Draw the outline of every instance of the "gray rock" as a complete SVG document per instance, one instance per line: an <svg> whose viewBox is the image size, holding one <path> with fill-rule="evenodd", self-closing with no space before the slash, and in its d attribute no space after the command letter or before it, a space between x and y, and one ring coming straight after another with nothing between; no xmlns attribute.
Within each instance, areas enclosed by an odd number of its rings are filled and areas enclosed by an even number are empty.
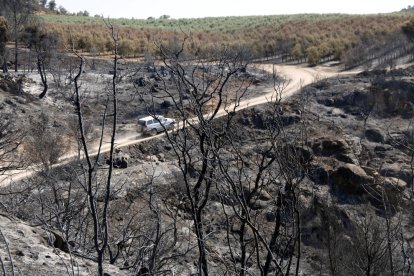
<svg viewBox="0 0 414 276"><path fill-rule="evenodd" d="M157 156L158 160L161 162L165 162L165 155L163 153L159 153Z"/></svg>
<svg viewBox="0 0 414 276"><path fill-rule="evenodd" d="M323 137L313 141L312 146L313 152L314 150L315 155L320 156L329 157L333 157L340 161L352 164L359 165L359 161L355 154L353 150L346 140L341 138L327 137ZM357 148L354 140L349 142L353 148Z"/></svg>
<svg viewBox="0 0 414 276"><path fill-rule="evenodd" d="M119 156L115 156L113 160L113 167L116 168L123 169L128 168L128 163L129 157L127 154L123 154L121 151L118 155ZM109 158L107 161L106 159L106 164L109 165L110 165L110 163Z"/></svg>
<svg viewBox="0 0 414 276"><path fill-rule="evenodd" d="M365 171L360 167L353 164L345 164L340 166L334 171L332 172L331 177L332 183L334 187L343 192L351 194L360 195L364 194L366 191L366 186L372 184L373 178L367 175Z"/></svg>
<svg viewBox="0 0 414 276"><path fill-rule="evenodd" d="M166 100L164 100L161 105L163 108L168 108L172 106L172 103L170 101Z"/></svg>
<svg viewBox="0 0 414 276"><path fill-rule="evenodd" d="M378 143L384 143L386 139L386 134L380 130L378 129L372 128L365 130L365 137L368 141Z"/></svg>
<svg viewBox="0 0 414 276"><path fill-rule="evenodd" d="M384 144L385 145L379 145L375 146L374 151L377 152L384 152L392 150L393 148L392 146Z"/></svg>
<svg viewBox="0 0 414 276"><path fill-rule="evenodd" d="M252 210L257 210L266 209L269 205L268 201L260 200L256 199L252 199L251 201L250 199L249 205Z"/></svg>
<svg viewBox="0 0 414 276"><path fill-rule="evenodd" d="M405 181L406 182L410 182L412 178L412 174L408 165L405 165L397 163L392 163L394 164L384 164L380 170L379 174L385 177L392 177L401 179Z"/></svg>
<svg viewBox="0 0 414 276"><path fill-rule="evenodd" d="M343 162L356 165L359 165L358 159L354 156L356 155L349 153L351 154L338 154L336 155L336 159Z"/></svg>
<svg viewBox="0 0 414 276"><path fill-rule="evenodd" d="M371 167L367 166L361 166L361 167L367 174L371 176L377 173L375 169Z"/></svg>
<svg viewBox="0 0 414 276"><path fill-rule="evenodd" d="M401 179L392 177L387 177L385 178L384 179L383 184L391 189L402 190L406 188L408 183Z"/></svg>
<svg viewBox="0 0 414 276"><path fill-rule="evenodd" d="M407 187L407 183L403 180L396 178L390 177L386 177L382 179L380 179L380 185L376 188L382 188L382 190L386 195L386 199L388 203L394 207L391 211L393 212L397 209L396 208L405 204L405 200L404 199L408 191ZM380 207L383 207L383 202L379 201ZM408 197L410 196L409 194Z"/></svg>
<svg viewBox="0 0 414 276"><path fill-rule="evenodd" d="M326 170L324 166L320 165L319 165L312 167L310 170L309 176L311 180L317 184L321 185L325 185L328 184L329 175L327 170Z"/></svg>
<svg viewBox="0 0 414 276"><path fill-rule="evenodd" d="M312 148L314 152L316 155L325 156L327 157L330 156L342 154L347 154L351 151L348 145L344 139L339 139L324 137L318 139L313 142Z"/></svg>

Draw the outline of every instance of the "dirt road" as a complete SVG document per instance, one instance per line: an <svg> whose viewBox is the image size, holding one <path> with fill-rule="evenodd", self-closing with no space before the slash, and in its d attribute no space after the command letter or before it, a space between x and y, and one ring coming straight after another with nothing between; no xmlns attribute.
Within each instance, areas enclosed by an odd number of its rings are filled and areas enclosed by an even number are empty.
<svg viewBox="0 0 414 276"><path fill-rule="evenodd" d="M283 92L282 99L288 98L299 91L304 86L309 84L318 79L328 78L333 76L358 73L355 71L339 72L339 67L331 67L327 65L323 65L315 67L308 67L301 65L296 66L290 65L276 65L274 68L278 74L283 76L289 81ZM151 140L163 135L163 134L144 138L134 129L126 130L117 136L116 143L117 148L133 145L141 142ZM23 171L12 171L5 175L0 176L0 186L4 186L31 176L36 173L36 169L28 169ZM240 102L236 110L237 111L250 107L268 102L273 100L274 90L271 86L264 95L246 100ZM65 155L59 159L60 163L53 165L56 167L67 164L79 156L74 152ZM269 72L273 72L273 64L259 64L258 67ZM110 151L110 146L109 141L104 141L100 153L104 153ZM216 117L223 116L228 113L224 109L219 111ZM97 155L97 147L91 151L91 155ZM233 106L229 105L226 110L232 110Z"/></svg>
<svg viewBox="0 0 414 276"><path fill-rule="evenodd" d="M307 85L318 79L328 78L340 75L350 75L358 73L360 71L351 71L339 72L339 68L337 67L322 66L312 67L285 65L276 65L275 68L278 74L283 75L289 82L283 92L282 98L286 99L299 91L302 87ZM150 137L144 138L137 136L136 131L132 131L136 133L130 133L126 132L118 137L116 141L118 147L129 146L140 142L149 140L161 136L162 134ZM272 100L272 95L274 95L274 90L270 87L264 95L246 100L240 102L236 110L237 111L250 107L266 103ZM258 67L269 72L273 71L273 64L262 64ZM216 117L224 116L227 112L224 110L220 110ZM229 105L226 110L230 110L235 106ZM105 150L108 151L109 147Z"/></svg>

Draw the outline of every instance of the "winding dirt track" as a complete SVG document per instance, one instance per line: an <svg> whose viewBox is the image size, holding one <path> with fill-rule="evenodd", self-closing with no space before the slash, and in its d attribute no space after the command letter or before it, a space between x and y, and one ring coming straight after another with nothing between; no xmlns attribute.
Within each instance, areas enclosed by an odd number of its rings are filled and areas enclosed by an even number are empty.
<svg viewBox="0 0 414 276"><path fill-rule="evenodd" d="M340 75L350 75L358 73L360 71L351 71L339 72L339 67L331 67L321 66L310 68L310 67L286 65L276 65L275 68L278 74L283 75L289 82L286 88L284 89L282 97L284 99L288 98L297 92L300 91L301 87L305 86L313 82L316 78L320 79L332 77ZM239 111L246 108L266 103L272 100L272 96L274 93L273 87L269 87L267 92L263 95L253 98L247 100L241 101L235 111ZM164 134L161 134L146 138L138 137L135 131L135 134L126 134L119 136L116 142L118 148L135 144L152 139L156 138ZM262 64L258 67L272 73L273 68L273 64ZM220 117L227 114L226 110L222 109L218 113L216 117ZM230 105L226 109L231 111L234 106ZM105 148L104 152L109 151L109 145Z"/></svg>
<svg viewBox="0 0 414 276"><path fill-rule="evenodd" d="M284 76L289 82L283 92L282 98L285 99L300 91L300 88L311 83L316 79L320 79L327 78L339 75L351 75L357 73L357 71L352 71L340 72L338 67L319 66L310 68L311 67L287 65L275 65L275 69L279 75ZM136 130L132 130L121 135L118 135L116 141L116 147L118 148L136 144L153 139L163 135L162 133L158 135L143 138L143 137L137 134ZM0 176L0 186L5 186L12 183L29 177L33 175L37 172L35 168L31 168L21 171L13 171L9 172L5 175ZM271 86L265 94L248 100L241 101L236 109L236 111L271 101L274 91ZM73 152L74 153L69 153L60 158L60 162L54 165L54 167L65 165L77 158L77 153ZM261 64L257 66L269 72L273 72L273 64ZM109 141L104 141L100 153L104 153L110 151L110 146ZM227 114L226 110L222 109L219 112L216 117L220 117ZM89 154L94 155L98 154L97 147ZM229 105L227 110L232 110L234 106Z"/></svg>

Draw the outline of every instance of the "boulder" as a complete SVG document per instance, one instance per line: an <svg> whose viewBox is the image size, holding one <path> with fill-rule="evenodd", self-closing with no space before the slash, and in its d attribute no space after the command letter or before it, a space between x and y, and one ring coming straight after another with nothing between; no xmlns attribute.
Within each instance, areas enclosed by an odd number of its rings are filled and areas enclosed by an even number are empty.
<svg viewBox="0 0 414 276"><path fill-rule="evenodd" d="M397 163L393 163L391 164L384 164L380 170L380 175L385 177L389 177L398 178L403 180L407 182L410 182L412 178L412 174L408 165L405 165Z"/></svg>
<svg viewBox="0 0 414 276"><path fill-rule="evenodd" d="M318 156L329 157L334 157L338 160L343 162L352 164L359 165L359 162L353 150L345 139L332 137L323 137L313 141L311 145L314 153ZM356 145L352 141L350 143Z"/></svg>
<svg viewBox="0 0 414 276"><path fill-rule="evenodd" d="M172 105L171 101L167 100L164 100L161 105L163 108L168 108L172 106Z"/></svg>
<svg viewBox="0 0 414 276"><path fill-rule="evenodd" d="M382 131L378 129L372 128L365 130L365 137L368 141L378 143L384 143L386 139L386 134Z"/></svg>
<svg viewBox="0 0 414 276"><path fill-rule="evenodd" d="M304 145L296 144L287 144L283 147L284 153L285 151L286 156L296 156L297 159L301 161L301 163L306 163L310 162L313 158L314 154L313 149L309 147Z"/></svg>
<svg viewBox="0 0 414 276"><path fill-rule="evenodd" d="M335 155L343 154L347 154L351 151L348 145L344 139L332 138L327 137L323 137L313 141L312 148L315 154L318 155L327 157Z"/></svg>
<svg viewBox="0 0 414 276"><path fill-rule="evenodd" d="M165 155L163 153L159 153L158 155L157 153L157 157L160 162L165 162Z"/></svg>
<svg viewBox="0 0 414 276"><path fill-rule="evenodd" d="M355 156L355 155L351 153L347 154L345 154L341 153L343 154L338 154L335 156L337 160L347 163L357 165L359 165L359 161L358 160Z"/></svg>
<svg viewBox="0 0 414 276"><path fill-rule="evenodd" d="M328 184L329 176L328 172L323 165L316 165L311 168L309 174L309 178L315 183L319 185L323 185Z"/></svg>
<svg viewBox="0 0 414 276"><path fill-rule="evenodd" d="M347 92L340 94L336 95L332 104L327 106L333 106L338 108L342 108L347 113L360 113L362 108L363 109L367 107L365 106L368 106L368 97L367 92L363 91L356 90L351 92Z"/></svg>
<svg viewBox="0 0 414 276"><path fill-rule="evenodd" d="M116 168L123 169L128 168L128 162L129 156L120 152L119 155L114 157L113 162L113 167ZM106 161L107 166L108 165L110 165L110 162L108 158Z"/></svg>
<svg viewBox="0 0 414 276"><path fill-rule="evenodd" d="M374 151L378 153L379 152L386 152L392 150L393 148L392 146L384 144L384 145L379 144L375 146Z"/></svg>
<svg viewBox="0 0 414 276"><path fill-rule="evenodd" d="M239 120L240 123L246 126L257 129L266 129L265 115L264 115L263 111L260 110L256 108L251 108L253 109L245 110L241 111L241 115L242 115Z"/></svg>
<svg viewBox="0 0 414 276"><path fill-rule="evenodd" d="M53 231L50 231L50 237L48 240L49 242L54 248L59 249L64 252L69 252L71 246L73 246L73 242L68 242L64 239L63 239L61 235Z"/></svg>
<svg viewBox="0 0 414 276"><path fill-rule="evenodd" d="M386 196L385 198L386 202L395 208L390 208L391 212L395 212L396 209L404 204L404 198L407 194L408 190L406 190L407 184L404 180L392 177L386 177L378 179L380 184L377 188L383 189L378 191L380 195L383 191ZM376 202L373 204L377 204L379 208L384 208L384 203L381 198L376 198Z"/></svg>
<svg viewBox="0 0 414 276"><path fill-rule="evenodd" d="M330 178L334 187L343 192L356 195L363 195L366 191L366 187L372 183L373 178L367 175L365 171L360 167L356 165L352 164L345 164L340 166L334 171L331 174Z"/></svg>
<svg viewBox="0 0 414 276"><path fill-rule="evenodd" d="M385 177L383 183L385 187L390 189L399 190L399 191L404 190L407 186L407 182L401 179L393 177Z"/></svg>
<svg viewBox="0 0 414 276"><path fill-rule="evenodd" d="M368 175L372 176L376 174L378 174L375 168L367 166L361 166L361 167Z"/></svg>
<svg viewBox="0 0 414 276"><path fill-rule="evenodd" d="M378 115L386 117L390 117L398 115L401 115L405 118L411 118L413 114L414 94L414 84L407 80L391 80L379 79L373 83L370 89L368 105L373 107L372 111Z"/></svg>

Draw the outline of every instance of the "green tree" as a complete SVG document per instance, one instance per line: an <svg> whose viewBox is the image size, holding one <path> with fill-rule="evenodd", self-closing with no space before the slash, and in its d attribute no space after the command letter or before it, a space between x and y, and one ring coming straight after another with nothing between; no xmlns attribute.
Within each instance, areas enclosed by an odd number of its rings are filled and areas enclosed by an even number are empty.
<svg viewBox="0 0 414 276"><path fill-rule="evenodd" d="M321 56L320 55L319 49L315 46L312 46L307 49L307 53L308 63L313 66L317 64L320 60Z"/></svg>
<svg viewBox="0 0 414 276"><path fill-rule="evenodd" d="M334 39L330 41L330 46L332 50L334 57L335 60L339 60L341 59L343 54L345 50L345 46L344 42L341 41L337 39Z"/></svg>
<svg viewBox="0 0 414 276"><path fill-rule="evenodd" d="M121 56L129 56L133 54L134 50L134 45L133 41L129 40L124 40L120 42L119 45L118 51Z"/></svg>
<svg viewBox="0 0 414 276"><path fill-rule="evenodd" d="M302 48L302 45L299 43L297 43L293 48L291 53L295 60L298 60L298 62L302 62L301 61L304 55Z"/></svg>
<svg viewBox="0 0 414 276"><path fill-rule="evenodd" d="M83 35L77 39L77 49L88 52L91 48L93 43L92 44L92 39L90 35Z"/></svg>
<svg viewBox="0 0 414 276"><path fill-rule="evenodd" d="M55 11L57 6L56 2L54 1L56 0L51 0L48 4L48 9L52 11Z"/></svg>
<svg viewBox="0 0 414 276"><path fill-rule="evenodd" d="M332 50L331 47L327 41L325 41L321 43L318 48L319 50L320 55L323 59L327 58L332 54Z"/></svg>

